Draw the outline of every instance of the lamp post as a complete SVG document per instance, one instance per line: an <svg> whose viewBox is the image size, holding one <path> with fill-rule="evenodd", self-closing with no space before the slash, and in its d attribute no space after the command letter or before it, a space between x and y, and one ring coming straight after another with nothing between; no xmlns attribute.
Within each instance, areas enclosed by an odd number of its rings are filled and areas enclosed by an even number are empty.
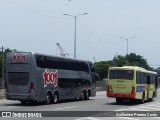
<svg viewBox="0 0 160 120"><path fill-rule="evenodd" d="M1 87L3 87L4 83L4 49L3 45L0 49L1 49L2 62L2 78L1 85L3 86L0 86Z"/></svg>
<svg viewBox="0 0 160 120"><path fill-rule="evenodd" d="M129 39L131 39L137 37L135 36L127 38L123 37L119 37L125 39L127 42L127 56L128 54L128 43Z"/></svg>
<svg viewBox="0 0 160 120"><path fill-rule="evenodd" d="M77 27L76 29L77 18L78 16L87 14L89 13L81 13L83 14L79 14L75 16L74 15L64 14L62 15L70 16L74 18L75 20L75 33L74 46L74 58L76 58L76 31Z"/></svg>

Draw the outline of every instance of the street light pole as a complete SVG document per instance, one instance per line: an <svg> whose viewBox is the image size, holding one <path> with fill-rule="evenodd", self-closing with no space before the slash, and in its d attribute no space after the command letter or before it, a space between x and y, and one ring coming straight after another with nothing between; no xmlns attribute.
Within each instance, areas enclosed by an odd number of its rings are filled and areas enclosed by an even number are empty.
<svg viewBox="0 0 160 120"><path fill-rule="evenodd" d="M76 26L77 22L77 18L78 16L87 14L89 13L82 13L84 14L79 14L75 16L74 15L64 14L62 15L70 16L74 18L75 20L75 33L74 46L74 58L76 58L76 41L77 43L76 38L77 37L76 34L77 30L76 32L77 29Z"/></svg>
<svg viewBox="0 0 160 120"><path fill-rule="evenodd" d="M4 85L4 48L3 45L0 49L1 49L1 53L2 61L2 77L1 86L0 87L3 87Z"/></svg>
<svg viewBox="0 0 160 120"><path fill-rule="evenodd" d="M135 38L137 36L134 36L132 37L127 38L123 37L119 37L125 39L127 42L127 57L128 55L128 43L129 39Z"/></svg>
<svg viewBox="0 0 160 120"><path fill-rule="evenodd" d="M76 29L77 17L73 17L75 18L75 34L74 47L74 58L76 58L76 41L77 43L76 38Z"/></svg>

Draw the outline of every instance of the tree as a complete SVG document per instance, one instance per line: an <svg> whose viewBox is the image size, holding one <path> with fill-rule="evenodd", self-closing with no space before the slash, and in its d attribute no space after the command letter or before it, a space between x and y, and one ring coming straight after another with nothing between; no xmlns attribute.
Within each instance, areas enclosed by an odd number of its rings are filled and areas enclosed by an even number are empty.
<svg viewBox="0 0 160 120"><path fill-rule="evenodd" d="M5 61L6 55L9 51L10 52L12 51L8 48L4 50L4 53L1 52L0 55L0 77L2 77L2 63L4 59L4 64L5 66Z"/></svg>
<svg viewBox="0 0 160 120"><path fill-rule="evenodd" d="M107 78L108 72L109 66L110 68L111 61L103 61L95 63L96 74L97 73L98 73L100 77L100 81L101 80L105 78Z"/></svg>
<svg viewBox="0 0 160 120"><path fill-rule="evenodd" d="M128 62L128 65L131 66L137 66L142 67L148 70L153 70L153 68L152 68L148 65L147 60L142 57L144 56L137 55L134 53L129 54L131 55L127 55L125 56Z"/></svg>
<svg viewBox="0 0 160 120"><path fill-rule="evenodd" d="M148 65L147 60L143 58L144 57L140 55L136 55L135 53L130 53L130 54L125 56L119 55L118 56L113 58L113 60L106 61L102 61L95 63L96 72L99 74L101 81L103 78L107 78L108 74L108 71L109 67L113 67L114 65L114 67L118 66L116 67L129 66L137 66L142 67L148 70L153 70L153 68L152 68Z"/></svg>
<svg viewBox="0 0 160 120"><path fill-rule="evenodd" d="M116 63L117 65L115 66L120 67L121 67L128 64L127 63L126 57L122 56L123 55L118 55L116 59Z"/></svg>

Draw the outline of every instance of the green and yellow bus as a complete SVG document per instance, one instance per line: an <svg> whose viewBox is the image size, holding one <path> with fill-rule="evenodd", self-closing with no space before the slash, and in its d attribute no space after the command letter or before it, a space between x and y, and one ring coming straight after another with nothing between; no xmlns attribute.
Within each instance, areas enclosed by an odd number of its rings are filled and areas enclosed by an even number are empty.
<svg viewBox="0 0 160 120"><path fill-rule="evenodd" d="M125 99L126 100L137 100L141 102L139 103L144 103L145 100L152 101L155 96L156 98L157 94L158 85L157 80L157 73L152 71L147 70L143 68L135 66L125 66L121 67L112 67L109 69L107 85L107 90L106 94L108 98L109 97L116 98L116 102L119 103L123 103Z"/></svg>

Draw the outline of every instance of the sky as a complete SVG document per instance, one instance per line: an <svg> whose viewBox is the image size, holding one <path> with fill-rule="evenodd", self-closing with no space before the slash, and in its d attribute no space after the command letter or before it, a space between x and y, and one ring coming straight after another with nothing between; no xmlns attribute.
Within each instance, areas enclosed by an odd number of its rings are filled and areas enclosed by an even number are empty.
<svg viewBox="0 0 160 120"><path fill-rule="evenodd" d="M160 49L160 4L160 0L0 0L0 46L4 46L4 48L16 49L20 51L38 52L39 53L54 55L59 55L60 53L56 43L60 43L61 46L65 52L70 54L66 57L70 57L73 58L74 54L74 42L75 22L73 17L62 15L67 14L75 16L79 14L89 13L85 15L81 15L77 17L77 48L76 56L79 59L89 60L93 62L95 57L95 62L103 61L112 60L115 55L123 55L123 56L127 54L127 40L119 37L129 38L128 43L128 53L135 53L144 57L147 61L150 66L156 68L160 66L160 57L159 53ZM137 36L134 38L130 37Z"/></svg>

